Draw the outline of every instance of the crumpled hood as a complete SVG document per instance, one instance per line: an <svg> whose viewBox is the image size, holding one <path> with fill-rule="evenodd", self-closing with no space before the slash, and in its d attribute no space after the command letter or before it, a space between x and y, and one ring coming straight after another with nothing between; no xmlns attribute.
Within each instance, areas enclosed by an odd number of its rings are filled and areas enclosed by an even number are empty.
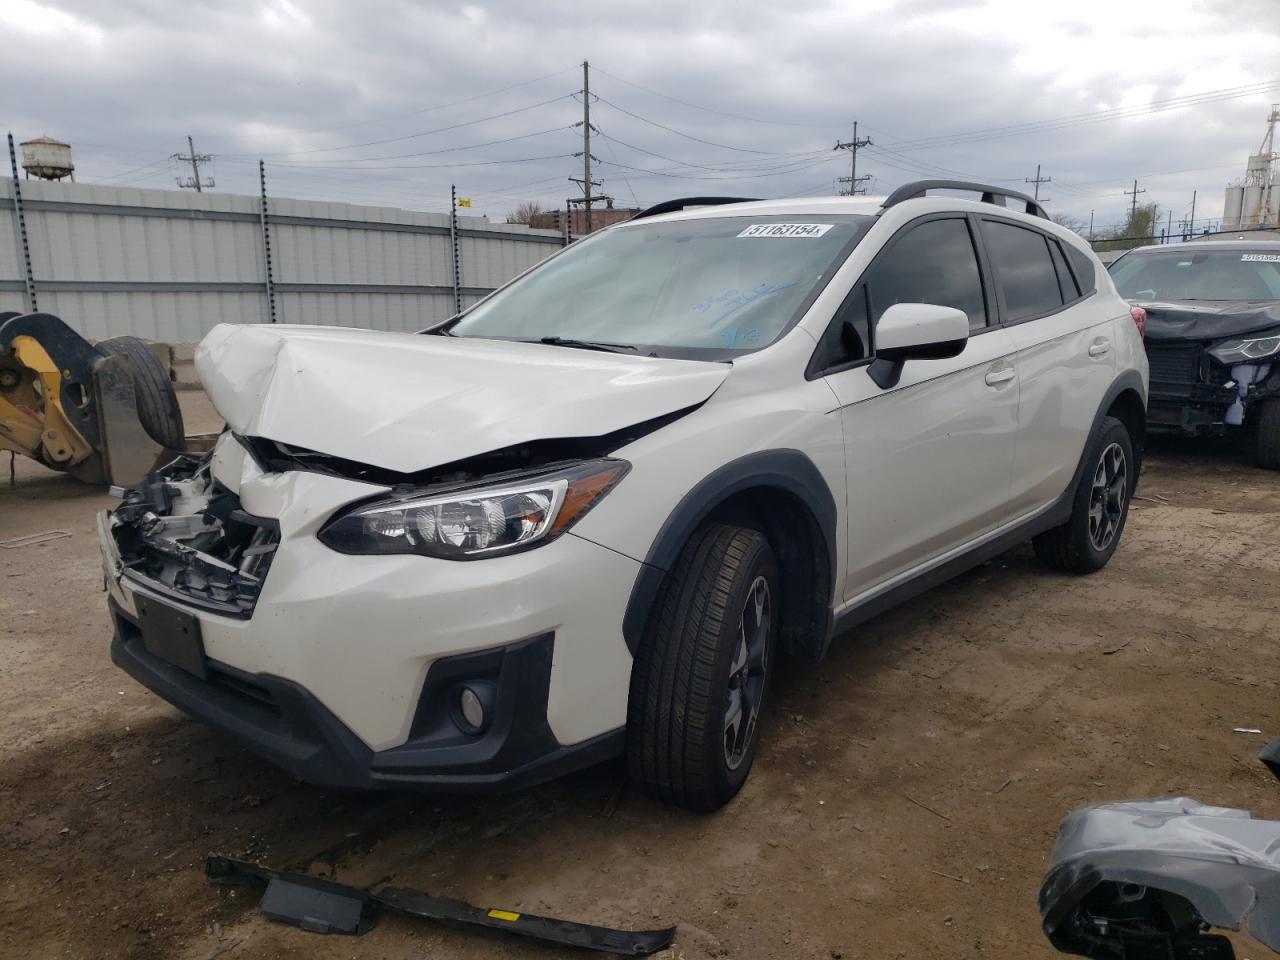
<svg viewBox="0 0 1280 960"><path fill-rule="evenodd" d="M1164 301L1150 302L1132 299L1130 303L1144 307L1147 313L1146 340L1215 340L1280 326L1280 301Z"/></svg>
<svg viewBox="0 0 1280 960"><path fill-rule="evenodd" d="M265 438L381 468L409 473L532 440L599 436L700 403L710 397L729 373L730 364L640 357L530 343L313 326L221 324L213 329L196 348L195 368L214 407L237 435Z"/></svg>

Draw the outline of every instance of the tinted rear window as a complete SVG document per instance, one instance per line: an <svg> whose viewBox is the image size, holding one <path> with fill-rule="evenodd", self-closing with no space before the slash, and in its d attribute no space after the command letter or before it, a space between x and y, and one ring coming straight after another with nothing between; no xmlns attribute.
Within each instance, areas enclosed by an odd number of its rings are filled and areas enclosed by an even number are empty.
<svg viewBox="0 0 1280 960"><path fill-rule="evenodd" d="M1013 322L1052 312L1064 304L1046 237L1038 232L1003 222L983 220L981 226L988 255L994 268L997 284L1003 291L1006 310L1006 321Z"/></svg>
<svg viewBox="0 0 1280 960"><path fill-rule="evenodd" d="M1057 240L1051 238L1048 242L1055 268L1057 272L1062 295L1065 302L1070 302L1077 299L1081 293L1066 262L1061 246Z"/></svg>
<svg viewBox="0 0 1280 960"><path fill-rule="evenodd" d="M1096 288L1095 266L1092 258L1078 249L1073 244L1064 244L1068 260L1073 270L1082 294L1086 295L1093 292Z"/></svg>

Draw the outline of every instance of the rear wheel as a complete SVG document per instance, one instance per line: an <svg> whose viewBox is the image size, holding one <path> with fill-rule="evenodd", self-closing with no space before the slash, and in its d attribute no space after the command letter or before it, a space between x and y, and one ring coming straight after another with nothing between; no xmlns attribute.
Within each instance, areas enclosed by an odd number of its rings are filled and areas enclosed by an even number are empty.
<svg viewBox="0 0 1280 960"><path fill-rule="evenodd" d="M698 531L686 546L658 597L633 669L628 711L627 754L631 779L662 800L704 813L727 804L744 783L756 753L761 716L771 672L778 624L778 566L772 550L761 532L725 524L709 524Z"/></svg>
<svg viewBox="0 0 1280 960"><path fill-rule="evenodd" d="M1255 457L1257 464L1262 467L1272 469L1280 469L1280 397L1273 397L1263 400L1258 419Z"/></svg>
<svg viewBox="0 0 1280 960"><path fill-rule="evenodd" d="M136 402L140 423L153 440L171 449L182 449L185 442L183 418L174 388L166 370L142 339L130 336L123 336L100 341L96 344L97 350L108 356L123 356L128 358L132 371Z"/></svg>
<svg viewBox="0 0 1280 960"><path fill-rule="evenodd" d="M1064 524L1033 538L1033 547L1038 557L1051 568L1079 574L1093 573L1105 566L1116 549L1126 521L1130 501L1137 477L1131 440L1124 424L1115 418L1105 417L1094 431L1085 458L1086 468L1081 476L1073 498L1071 518Z"/></svg>

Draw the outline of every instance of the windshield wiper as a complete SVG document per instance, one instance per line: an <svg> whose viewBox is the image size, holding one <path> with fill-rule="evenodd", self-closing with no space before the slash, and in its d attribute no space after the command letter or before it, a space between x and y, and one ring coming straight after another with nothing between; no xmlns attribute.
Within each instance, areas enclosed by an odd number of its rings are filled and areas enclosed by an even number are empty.
<svg viewBox="0 0 1280 960"><path fill-rule="evenodd" d="M537 341L543 344L616 353L627 351L637 351L637 347L631 344L611 343L554 336L543 336Z"/></svg>

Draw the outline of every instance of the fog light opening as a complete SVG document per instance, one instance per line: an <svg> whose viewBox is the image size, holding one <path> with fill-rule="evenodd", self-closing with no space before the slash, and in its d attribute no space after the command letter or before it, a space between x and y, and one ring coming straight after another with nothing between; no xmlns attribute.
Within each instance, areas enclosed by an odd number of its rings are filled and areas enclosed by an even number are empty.
<svg viewBox="0 0 1280 960"><path fill-rule="evenodd" d="M463 732L474 735L481 733L485 728L489 719L489 711L486 706L485 691L466 685L460 685L455 695L455 722Z"/></svg>

